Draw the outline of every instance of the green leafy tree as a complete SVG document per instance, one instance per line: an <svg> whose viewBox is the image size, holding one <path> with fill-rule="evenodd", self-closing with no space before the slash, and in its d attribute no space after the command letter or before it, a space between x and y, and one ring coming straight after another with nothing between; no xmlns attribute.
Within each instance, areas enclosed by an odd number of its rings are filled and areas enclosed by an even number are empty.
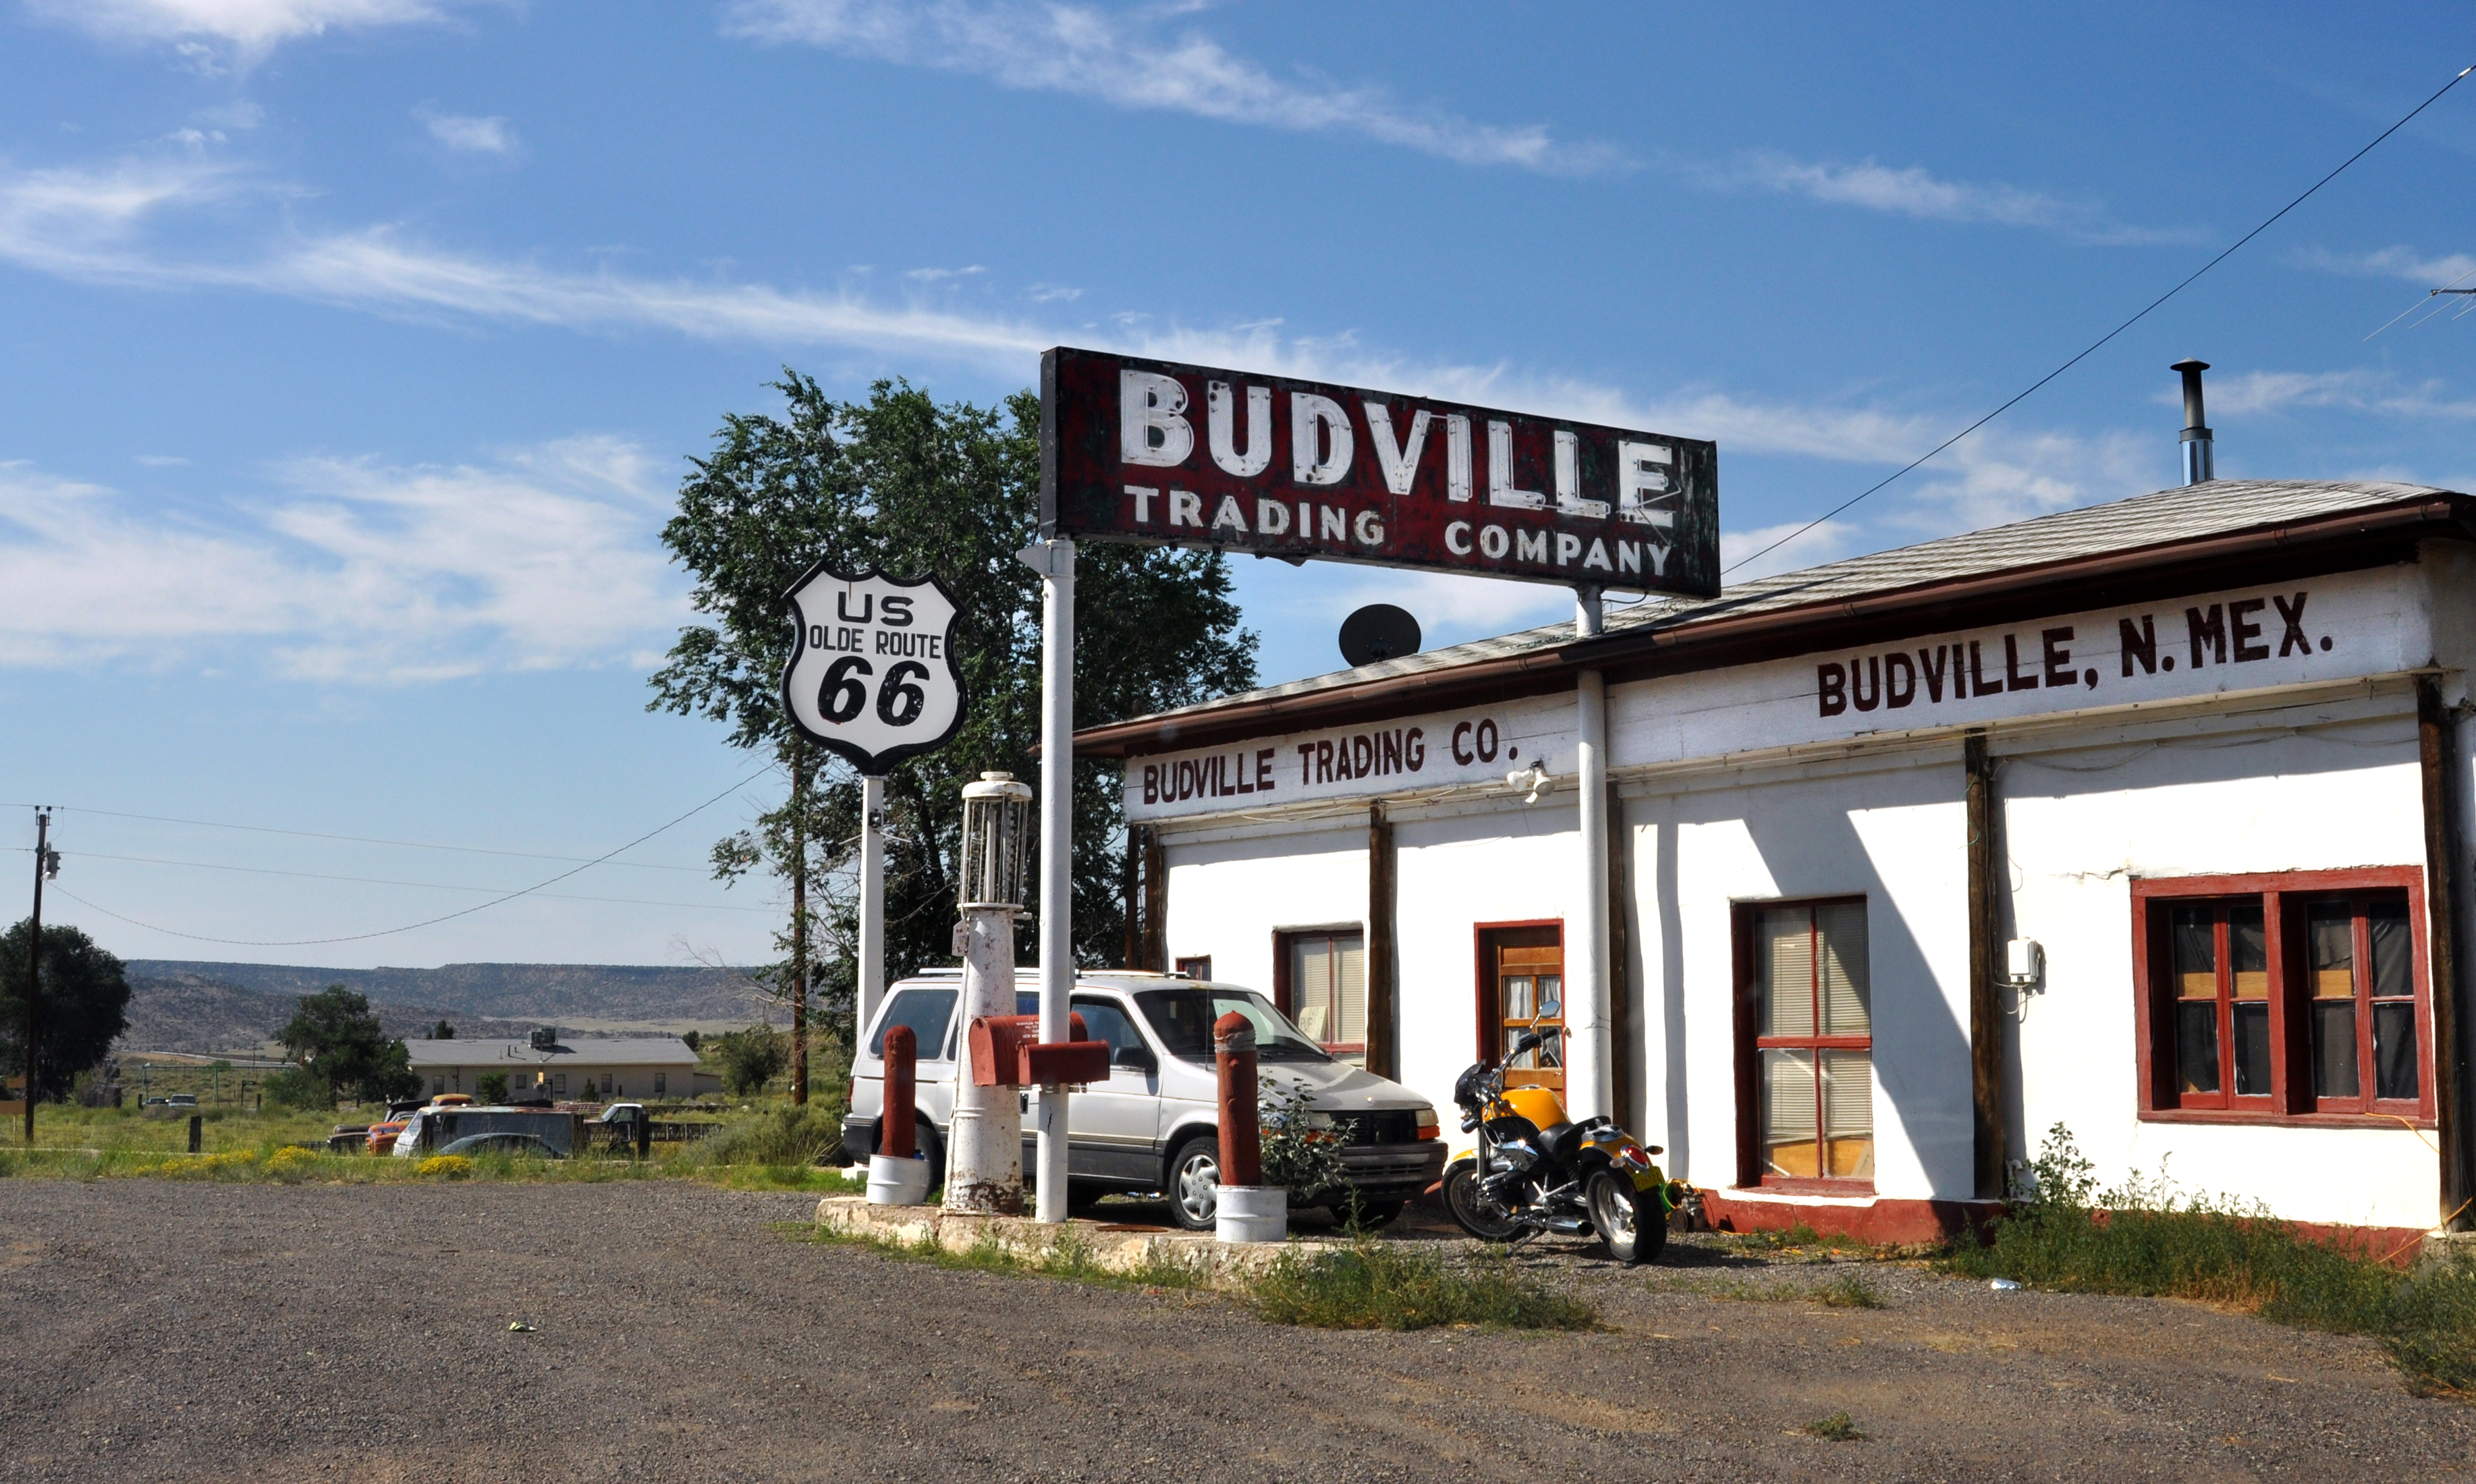
<svg viewBox="0 0 2476 1484"><path fill-rule="evenodd" d="M856 960L856 884L848 851L860 827L860 782L852 769L796 739L781 712L778 686L793 642L784 592L819 557L846 570L878 569L904 580L934 573L963 608L954 650L970 705L963 726L945 749L894 767L887 779L886 956L891 977L951 959L962 785L985 770L1005 770L1036 784L1040 581L1014 554L1037 537L1038 397L1026 391L994 408L937 403L905 382L879 382L864 402L835 402L809 379L785 369L783 415L730 414L685 482L664 542L696 580L692 602L711 622L686 628L656 676L650 706L725 723L732 745L805 759L811 785L714 848L715 871L727 880L755 870L785 875L803 854L821 886L805 925L821 995L847 1025ZM1255 683L1255 636L1240 630L1226 563L1219 554L1095 542L1078 549L1076 724L1089 726L1244 689ZM1078 762L1075 781L1074 919L1078 954L1087 963L1116 962L1125 937L1119 879L1124 827L1116 764ZM1018 950L1029 958L1037 946L1024 934Z"/></svg>
<svg viewBox="0 0 2476 1484"><path fill-rule="evenodd" d="M782 1074L791 1063L787 1038L768 1025L761 1024L714 1038L710 1047L719 1065L726 1090L735 1097L746 1097L761 1091L772 1078Z"/></svg>
<svg viewBox="0 0 2476 1484"><path fill-rule="evenodd" d="M427 1039L437 1041L446 1041L455 1039L456 1033L452 1025L446 1019L440 1018L427 1034Z"/></svg>
<svg viewBox="0 0 2476 1484"><path fill-rule="evenodd" d="M492 1104L505 1104L509 1099L508 1079L507 1074L494 1072L479 1076L476 1082L476 1091L481 1102Z"/></svg>
<svg viewBox="0 0 2476 1484"><path fill-rule="evenodd" d="M366 997L338 984L300 999L294 1016L275 1036L301 1073L324 1086L328 1103L349 1087L359 1101L375 1101L407 1097L418 1090L419 1076L410 1069L409 1053L402 1040L386 1038L378 1016L370 1010ZM275 1078L269 1078L268 1094L276 1097ZM295 1101L293 1093L286 1092L283 1101Z"/></svg>
<svg viewBox="0 0 2476 1484"><path fill-rule="evenodd" d="M68 1095L78 1075L100 1065L126 1026L126 1010L131 995L121 960L98 946L79 928L50 924L42 929L36 1085L37 1099L56 1100ZM32 924L22 919L0 939L0 1062L13 1078L26 1072L23 1039Z"/></svg>

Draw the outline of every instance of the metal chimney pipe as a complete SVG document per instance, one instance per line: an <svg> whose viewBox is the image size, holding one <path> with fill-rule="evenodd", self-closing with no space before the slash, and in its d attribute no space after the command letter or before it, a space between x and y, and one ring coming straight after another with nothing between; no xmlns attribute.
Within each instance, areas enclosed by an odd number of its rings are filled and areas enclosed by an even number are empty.
<svg viewBox="0 0 2476 1484"><path fill-rule="evenodd" d="M2184 407L2187 425L2181 433L2184 483L2190 485L2215 481L2213 431L2206 425L2202 374L2210 365L2196 359L2186 359L2169 367L2182 375Z"/></svg>

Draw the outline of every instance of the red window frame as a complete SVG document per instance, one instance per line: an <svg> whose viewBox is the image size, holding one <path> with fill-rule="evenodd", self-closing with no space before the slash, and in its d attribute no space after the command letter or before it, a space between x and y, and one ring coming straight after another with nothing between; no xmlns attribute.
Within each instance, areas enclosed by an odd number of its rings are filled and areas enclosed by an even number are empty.
<svg viewBox="0 0 2476 1484"><path fill-rule="evenodd" d="M1732 939L1738 1121L1738 1188L1845 1196L1871 1195L1875 1188L1873 1177L1777 1175L1766 1171L1761 1143L1760 1051L1767 1049L1800 1049L1866 1051L1871 1076L1872 1035L1769 1036L1759 1032L1758 959L1753 929L1758 916L1765 911L1853 905L1869 910L1868 936L1871 942L1870 903L1863 894L1821 898L1737 902L1732 904ZM1822 1096L1818 1077L1817 1140L1825 1138L1827 1110L1819 1105ZM1821 954L1813 956L1819 977ZM1871 983L1869 964L1869 1021ZM1815 1024L1821 1025L1819 1003ZM1875 1138L1869 1118L1869 1139Z"/></svg>
<svg viewBox="0 0 2476 1484"><path fill-rule="evenodd" d="M2416 867L2137 878L2130 883L2140 1119L2146 1122L2337 1126L2434 1126L2436 1115L2429 931L2423 871ZM2174 1042L2177 994L2169 936L2173 906L2197 903L2224 903L2257 899L2262 905L2267 944L2271 1089L2266 1097L2235 1095L2229 989L2232 969L2223 914L2218 919L2219 1091L2187 1094L2179 1088ZM2344 899L2351 908L2360 1094L2352 1099L2314 1097L2310 1011L2313 999L2307 913L2311 905ZM2379 1099L2372 1065L2371 956L2365 905L2369 898L2403 894L2406 900L2418 1065L2416 1099Z"/></svg>
<svg viewBox="0 0 2476 1484"><path fill-rule="evenodd" d="M1366 951L1364 924L1350 923L1326 927L1275 930L1275 1004L1283 1016L1297 1025L1299 1010L1292 960L1294 949L1303 940L1357 937L1362 956ZM1351 1042L1322 1041L1318 1044L1329 1054L1340 1056L1364 1056L1366 1049L1365 1041Z"/></svg>

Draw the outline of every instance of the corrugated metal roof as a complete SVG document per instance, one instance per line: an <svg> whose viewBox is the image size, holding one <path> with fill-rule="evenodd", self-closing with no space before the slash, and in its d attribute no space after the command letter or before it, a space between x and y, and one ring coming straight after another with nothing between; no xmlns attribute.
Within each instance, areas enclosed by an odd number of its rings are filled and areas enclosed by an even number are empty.
<svg viewBox="0 0 2476 1484"><path fill-rule="evenodd" d="M1649 629L1685 629L1699 622L1838 602L1959 579L1983 577L2111 553L2123 553L2450 494L2428 486L2390 482L2214 481L2048 515L1739 583L1712 599L1662 598L1607 609L1603 626L1610 636ZM1380 680L1446 671L1477 662L1574 643L1573 627L1568 621L1322 675L1130 720L1125 727L1161 719L1205 715L1220 708L1336 689Z"/></svg>
<svg viewBox="0 0 2476 1484"><path fill-rule="evenodd" d="M406 1044L412 1068L486 1067L502 1064L531 1067L545 1065L640 1066L694 1065L698 1053L676 1037L626 1037L589 1038L580 1036L548 1052L536 1051L524 1039L408 1040Z"/></svg>

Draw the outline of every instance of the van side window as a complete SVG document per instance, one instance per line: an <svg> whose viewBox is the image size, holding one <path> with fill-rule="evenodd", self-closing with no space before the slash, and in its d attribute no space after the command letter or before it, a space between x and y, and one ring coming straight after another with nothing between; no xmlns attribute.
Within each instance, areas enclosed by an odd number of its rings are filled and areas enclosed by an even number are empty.
<svg viewBox="0 0 2476 1484"><path fill-rule="evenodd" d="M1088 1038L1111 1045L1113 1058L1117 1051L1129 1047L1143 1047L1145 1043L1126 1013L1115 1002L1090 997L1076 997L1072 1002L1072 1011L1083 1018Z"/></svg>
<svg viewBox="0 0 2476 1484"><path fill-rule="evenodd" d="M882 1057L885 1030L898 1024L913 1029L915 1045L923 1051L942 1046L960 991L955 987L920 987L897 991L873 1032L867 1048L871 1057Z"/></svg>

